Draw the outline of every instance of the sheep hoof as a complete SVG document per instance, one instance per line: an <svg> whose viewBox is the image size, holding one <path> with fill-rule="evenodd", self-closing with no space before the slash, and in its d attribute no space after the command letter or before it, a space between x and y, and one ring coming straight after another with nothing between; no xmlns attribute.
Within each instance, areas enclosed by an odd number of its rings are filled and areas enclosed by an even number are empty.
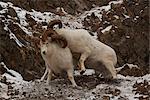
<svg viewBox="0 0 150 100"><path fill-rule="evenodd" d="M117 80L117 75L113 76L114 81L116 78Z"/></svg>
<svg viewBox="0 0 150 100"><path fill-rule="evenodd" d="M81 70L80 74L83 75L84 74L86 70Z"/></svg>

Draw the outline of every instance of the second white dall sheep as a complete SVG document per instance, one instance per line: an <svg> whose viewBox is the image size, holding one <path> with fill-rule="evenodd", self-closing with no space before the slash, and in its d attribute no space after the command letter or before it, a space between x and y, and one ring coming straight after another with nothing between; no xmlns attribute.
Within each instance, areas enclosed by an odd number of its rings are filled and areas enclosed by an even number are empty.
<svg viewBox="0 0 150 100"><path fill-rule="evenodd" d="M77 87L77 85L74 79L73 73L74 69L72 58L72 55L69 48L67 46L67 41L61 36L56 35L54 30L53 32L52 30L50 31L45 31L41 37L42 38L38 38L32 37L32 40L36 41L36 44L37 42L40 49L42 57L43 58L45 62L46 68L45 72L41 79L41 81L43 81L47 74L48 73L47 83L49 84L50 79L51 81L52 75L52 74L56 75L60 74L64 71L66 71L69 79L74 87ZM46 37L49 36L50 36L50 38Z"/></svg>
<svg viewBox="0 0 150 100"><path fill-rule="evenodd" d="M75 30L69 29L61 28L62 26L62 22L59 20L54 20L49 23L48 28L50 30L55 30L57 32L56 34L60 35L66 39L68 43L68 47L70 48L71 52L76 53L82 54L81 55L78 64L78 65L80 69L82 74L85 70L85 66L84 63L87 58L89 58L95 61L101 62L107 68L110 73L110 77L108 78L112 79L111 78L115 79L117 77L117 73L114 66L116 65L117 61L116 53L115 52L112 48L101 42L95 39L91 36L87 30L83 29L73 29ZM53 29L54 24L55 25L59 25L59 29Z"/></svg>

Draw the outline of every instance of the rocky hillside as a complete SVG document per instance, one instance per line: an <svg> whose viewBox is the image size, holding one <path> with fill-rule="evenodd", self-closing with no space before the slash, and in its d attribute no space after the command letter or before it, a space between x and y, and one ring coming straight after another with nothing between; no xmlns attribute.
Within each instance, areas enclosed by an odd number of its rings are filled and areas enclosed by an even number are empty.
<svg viewBox="0 0 150 100"><path fill-rule="evenodd" d="M110 81L106 81L101 78L95 77L93 70L89 69L87 70L85 74L81 76L78 71L75 71L75 79L77 84L83 88L79 88L81 89L74 88L70 85L69 81L64 78L60 78L54 79L49 83L51 84L46 84L46 81L42 82L38 79L37 79L33 81L25 81L20 74L15 71L8 69L4 63L0 63L0 68L2 66L6 68L8 72L3 74L2 76L3 76L0 81L0 99L3 100L54 100L149 100L150 98L150 74L145 75L142 77L136 77L126 76L126 77L120 74L117 75L117 80ZM123 68L116 69L119 70L124 70L125 66L121 67ZM12 72L13 76L9 74ZM134 66L130 65L128 66L132 67Z"/></svg>
<svg viewBox="0 0 150 100"><path fill-rule="evenodd" d="M44 67L44 63L39 53L39 50L34 49L34 44L30 41L26 39L27 34L42 33L42 26L46 26L49 21L55 19L61 19L65 27L68 27L73 29L78 28L84 28L90 31L91 34L96 36L96 38L114 48L117 54L118 59L118 63L117 67L121 66L127 63L135 64L139 66L141 70L138 76L143 75L149 72L149 55L148 42L149 34L148 36L149 30L148 31L149 24L148 7L148 0L127 0L116 2L118 1L102 0L103 1L95 0L88 1L84 0L62 0L58 1L48 0L29 0L25 1L19 0L2 0L0 7L0 24L0 36L1 34L0 41L0 61L5 63L8 67L13 69L21 73L26 80L30 80L32 79L39 78L43 72ZM10 2L6 4L2 4L5 2ZM49 10L51 12L45 12Z"/></svg>
<svg viewBox="0 0 150 100"><path fill-rule="evenodd" d="M27 38L30 35L38 36L43 32L43 28L47 26L48 22L54 19L60 19L63 23L63 27L72 29L76 29L83 28L89 31L90 34L96 39L110 46L115 50L117 55L118 61L116 68L118 68L118 75L124 75L119 77L124 79L116 81L122 83L116 85L126 85L126 91L127 89L127 84L131 84L130 87L133 88L135 87L137 93L146 93L146 96L137 96L140 98L149 97L148 92L150 92L140 85L143 84L149 87L147 83L149 76L144 76L150 74L149 57L149 4L148 0L1 0L0 3L0 63L3 63L10 69L14 70L20 73L23 79L27 81L32 81L41 77L44 72L45 67L44 62L40 55L39 50L34 43ZM94 87L98 86L98 89L103 90L98 84L105 82L102 79L101 81L93 76L87 77L81 76L75 78L79 81L77 83L82 86L86 85L88 89L84 91L88 92L91 91L89 95L93 95L98 97L98 90ZM103 84L105 88L104 94L111 94L111 96L117 95L117 98L125 98L121 100L128 100L124 94L118 95L114 93L122 93L124 92L120 91L122 87L116 88L120 90L116 90L114 88L107 86ZM105 72L106 70L96 69L99 65L93 64L87 61L85 66L88 68L93 68L99 71ZM6 70L3 68L2 64L0 67L0 74L5 74ZM103 100L109 100L110 95L105 95ZM51 85L55 87L54 90L58 88L55 84L60 81L53 81L55 83ZM137 83L136 82L139 78L143 81ZM128 77L126 79L125 76L134 76L135 78ZM34 82L30 84L32 88L33 87ZM111 82L107 84L117 84L115 83ZM34 90L35 93L40 90ZM64 80L61 84L66 83ZM7 86L10 82L6 82ZM84 98L80 94L79 97ZM145 77L142 79L140 77L140 76ZM34 88L28 91L33 91ZM106 90L109 87L109 91ZM63 96L60 93L59 96ZM38 82L37 86L40 84ZM94 90L92 91L90 87ZM44 91L49 91L49 89ZM130 88L130 93L132 90ZM145 90L147 92L142 92ZM57 93L58 91L53 92ZM55 97L56 95L51 96ZM147 80L143 80L147 78ZM87 82L85 81L90 80ZM93 83L89 82L92 81ZM125 81L128 80L128 82ZM69 94L72 95L72 93ZM102 96L102 94L99 95Z"/></svg>

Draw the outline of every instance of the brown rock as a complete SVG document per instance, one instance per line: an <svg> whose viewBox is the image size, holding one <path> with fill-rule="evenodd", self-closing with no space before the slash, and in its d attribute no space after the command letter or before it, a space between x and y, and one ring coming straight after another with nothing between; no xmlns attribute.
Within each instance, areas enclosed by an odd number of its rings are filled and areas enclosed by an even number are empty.
<svg viewBox="0 0 150 100"><path fill-rule="evenodd" d="M134 76L138 77L139 76L143 76L144 75L144 71L143 73L142 68L141 70L139 66L139 68L135 67L130 68L127 64L124 66L125 67L121 69L118 73L123 75L126 76Z"/></svg>
<svg viewBox="0 0 150 100"><path fill-rule="evenodd" d="M39 53L37 56L34 50L35 49L31 49L24 47L19 47L13 39L10 39L9 34L8 32L4 31L3 26L4 28L4 24L1 20L0 23L0 54L2 58L2 62L4 62L8 68L12 69L18 72L22 75L25 80L29 80L37 78L40 78L44 72L44 62L41 57ZM13 24L10 24L9 29L10 27L11 31L15 33L17 37L21 42L26 40L24 38L25 33L17 26ZM32 72L32 73L29 72L33 71ZM21 37L18 37L19 36Z"/></svg>
<svg viewBox="0 0 150 100"><path fill-rule="evenodd" d="M17 13L16 12L13 8L9 7L8 10L8 14L12 17L17 17Z"/></svg>
<svg viewBox="0 0 150 100"><path fill-rule="evenodd" d="M103 96L103 98L102 96L103 100L110 100L110 97L108 96Z"/></svg>

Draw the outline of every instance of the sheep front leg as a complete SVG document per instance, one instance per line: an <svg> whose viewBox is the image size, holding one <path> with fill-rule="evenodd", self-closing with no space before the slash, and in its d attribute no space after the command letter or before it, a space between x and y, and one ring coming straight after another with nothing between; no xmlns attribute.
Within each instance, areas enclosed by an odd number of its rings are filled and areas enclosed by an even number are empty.
<svg viewBox="0 0 150 100"><path fill-rule="evenodd" d="M88 56L89 56L90 52L85 52L81 54L79 61L78 66L80 70L80 74L83 74L84 73L86 69L84 63Z"/></svg>
<svg viewBox="0 0 150 100"><path fill-rule="evenodd" d="M117 73L113 64L111 61L106 61L108 62L103 62L103 63L107 69L108 69L111 74L113 79L116 79L117 77Z"/></svg>
<svg viewBox="0 0 150 100"><path fill-rule="evenodd" d="M40 80L43 81L46 76L48 72L47 66L44 74L41 78Z"/></svg>
<svg viewBox="0 0 150 100"><path fill-rule="evenodd" d="M48 72L48 64L46 62L45 65L46 67L44 75L42 76L40 80L43 81L45 78Z"/></svg>
<svg viewBox="0 0 150 100"><path fill-rule="evenodd" d="M49 83L52 78L52 73L51 69L47 68L48 72L47 83L48 85Z"/></svg>
<svg viewBox="0 0 150 100"><path fill-rule="evenodd" d="M68 69L70 70L67 70L68 79L70 80L73 86L73 87L77 87L77 85L74 79L73 73L73 69Z"/></svg>

